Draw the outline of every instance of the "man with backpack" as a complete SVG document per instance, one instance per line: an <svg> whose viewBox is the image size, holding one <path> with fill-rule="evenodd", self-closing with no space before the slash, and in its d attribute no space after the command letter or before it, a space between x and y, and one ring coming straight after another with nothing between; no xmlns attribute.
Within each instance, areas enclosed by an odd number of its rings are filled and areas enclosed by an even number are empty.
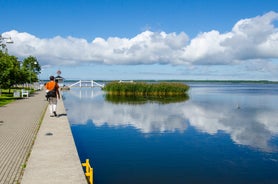
<svg viewBox="0 0 278 184"><path fill-rule="evenodd" d="M50 76L50 81L45 84L45 87L47 91L46 98L48 99L49 103L50 116L53 117L57 117L56 109L57 105L57 98L60 99L59 86L57 82L55 82L55 80L54 76Z"/></svg>

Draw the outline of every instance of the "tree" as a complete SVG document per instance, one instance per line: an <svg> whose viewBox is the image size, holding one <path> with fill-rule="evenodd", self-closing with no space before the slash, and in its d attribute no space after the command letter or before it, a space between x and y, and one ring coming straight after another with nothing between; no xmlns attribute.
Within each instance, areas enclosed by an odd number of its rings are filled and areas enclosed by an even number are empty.
<svg viewBox="0 0 278 184"><path fill-rule="evenodd" d="M35 57L31 56L23 60L22 65L21 65L20 61L18 61L17 57L8 55L7 53L2 53L4 52L0 51L0 89L3 88L10 89L13 85L18 84L31 83L39 81L37 75L40 73L41 69L39 63Z"/></svg>
<svg viewBox="0 0 278 184"><path fill-rule="evenodd" d="M8 88L10 89L13 85L18 83L19 82L19 78L21 75L20 67L20 63L19 62L15 56L9 56L7 53L3 53L1 50L0 53L0 88Z"/></svg>
<svg viewBox="0 0 278 184"><path fill-rule="evenodd" d="M36 75L40 74L41 69L41 65L40 67L38 60L35 58L36 57L30 56L24 59L22 64L22 68L24 75L28 75L28 76L25 80L24 82L28 83L37 82L38 80L38 76Z"/></svg>

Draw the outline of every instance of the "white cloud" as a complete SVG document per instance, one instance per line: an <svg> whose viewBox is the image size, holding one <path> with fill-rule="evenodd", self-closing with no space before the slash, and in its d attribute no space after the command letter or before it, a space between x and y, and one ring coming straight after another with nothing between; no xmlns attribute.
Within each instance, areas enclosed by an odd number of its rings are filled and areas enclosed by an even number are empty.
<svg viewBox="0 0 278 184"><path fill-rule="evenodd" d="M231 37L227 39L222 43L224 47L230 48L231 56L232 59L243 60L269 58L278 58L278 30L274 26L273 22L278 19L278 14L274 12L269 12L267 14L250 19L246 19L238 21L233 28L231 32Z"/></svg>
<svg viewBox="0 0 278 184"><path fill-rule="evenodd" d="M254 60L266 62L274 58L278 58L278 30L273 22L278 20L278 13L274 12L270 12L260 16L239 20L234 26L230 32L222 33L216 30L201 33L190 40L185 32L177 33L172 33L145 31L132 38L124 38L112 37L105 39L98 37L90 42L84 39L69 36L65 38L58 36L46 39L37 37L28 33L19 32L15 30L10 31L3 34L5 36L11 36L15 43L9 46L9 53L14 55L20 58L24 58L30 55L37 57L42 65L72 65L87 63L120 64L130 65L147 64L152 64L191 65L237 64L247 61Z"/></svg>
<svg viewBox="0 0 278 184"><path fill-rule="evenodd" d="M183 54L183 59L192 63L203 64L225 64L228 58L225 58L226 53L228 52L226 47L222 46L221 44L224 40L230 36L230 34L225 34L221 35L218 31L214 31L214 30L209 32L200 34L196 38L192 39L190 44L185 48L185 52Z"/></svg>

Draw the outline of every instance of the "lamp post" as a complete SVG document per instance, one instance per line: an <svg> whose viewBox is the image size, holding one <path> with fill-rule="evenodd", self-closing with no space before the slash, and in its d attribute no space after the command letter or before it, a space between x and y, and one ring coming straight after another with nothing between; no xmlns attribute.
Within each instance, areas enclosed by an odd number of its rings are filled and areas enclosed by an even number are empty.
<svg viewBox="0 0 278 184"><path fill-rule="evenodd" d="M9 52L8 51L6 44L13 44L14 43L12 39L10 38L12 37L3 37L1 34L0 36L0 43L1 51L5 53Z"/></svg>
<svg viewBox="0 0 278 184"><path fill-rule="evenodd" d="M33 69L32 65L37 65L37 64L36 60L35 62L31 62L29 66L30 68L30 89L31 87L32 79L31 81L32 77L32 73Z"/></svg>

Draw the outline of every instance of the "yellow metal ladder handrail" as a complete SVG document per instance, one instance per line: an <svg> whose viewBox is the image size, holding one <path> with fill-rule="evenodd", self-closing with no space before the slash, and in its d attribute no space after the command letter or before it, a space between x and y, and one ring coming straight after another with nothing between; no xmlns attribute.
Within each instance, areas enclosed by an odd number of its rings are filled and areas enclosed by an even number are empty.
<svg viewBox="0 0 278 184"><path fill-rule="evenodd" d="M85 176L86 176L89 183L89 184L93 184L93 168L90 166L89 159L86 159L86 162L81 164L83 165L81 166L85 167Z"/></svg>

